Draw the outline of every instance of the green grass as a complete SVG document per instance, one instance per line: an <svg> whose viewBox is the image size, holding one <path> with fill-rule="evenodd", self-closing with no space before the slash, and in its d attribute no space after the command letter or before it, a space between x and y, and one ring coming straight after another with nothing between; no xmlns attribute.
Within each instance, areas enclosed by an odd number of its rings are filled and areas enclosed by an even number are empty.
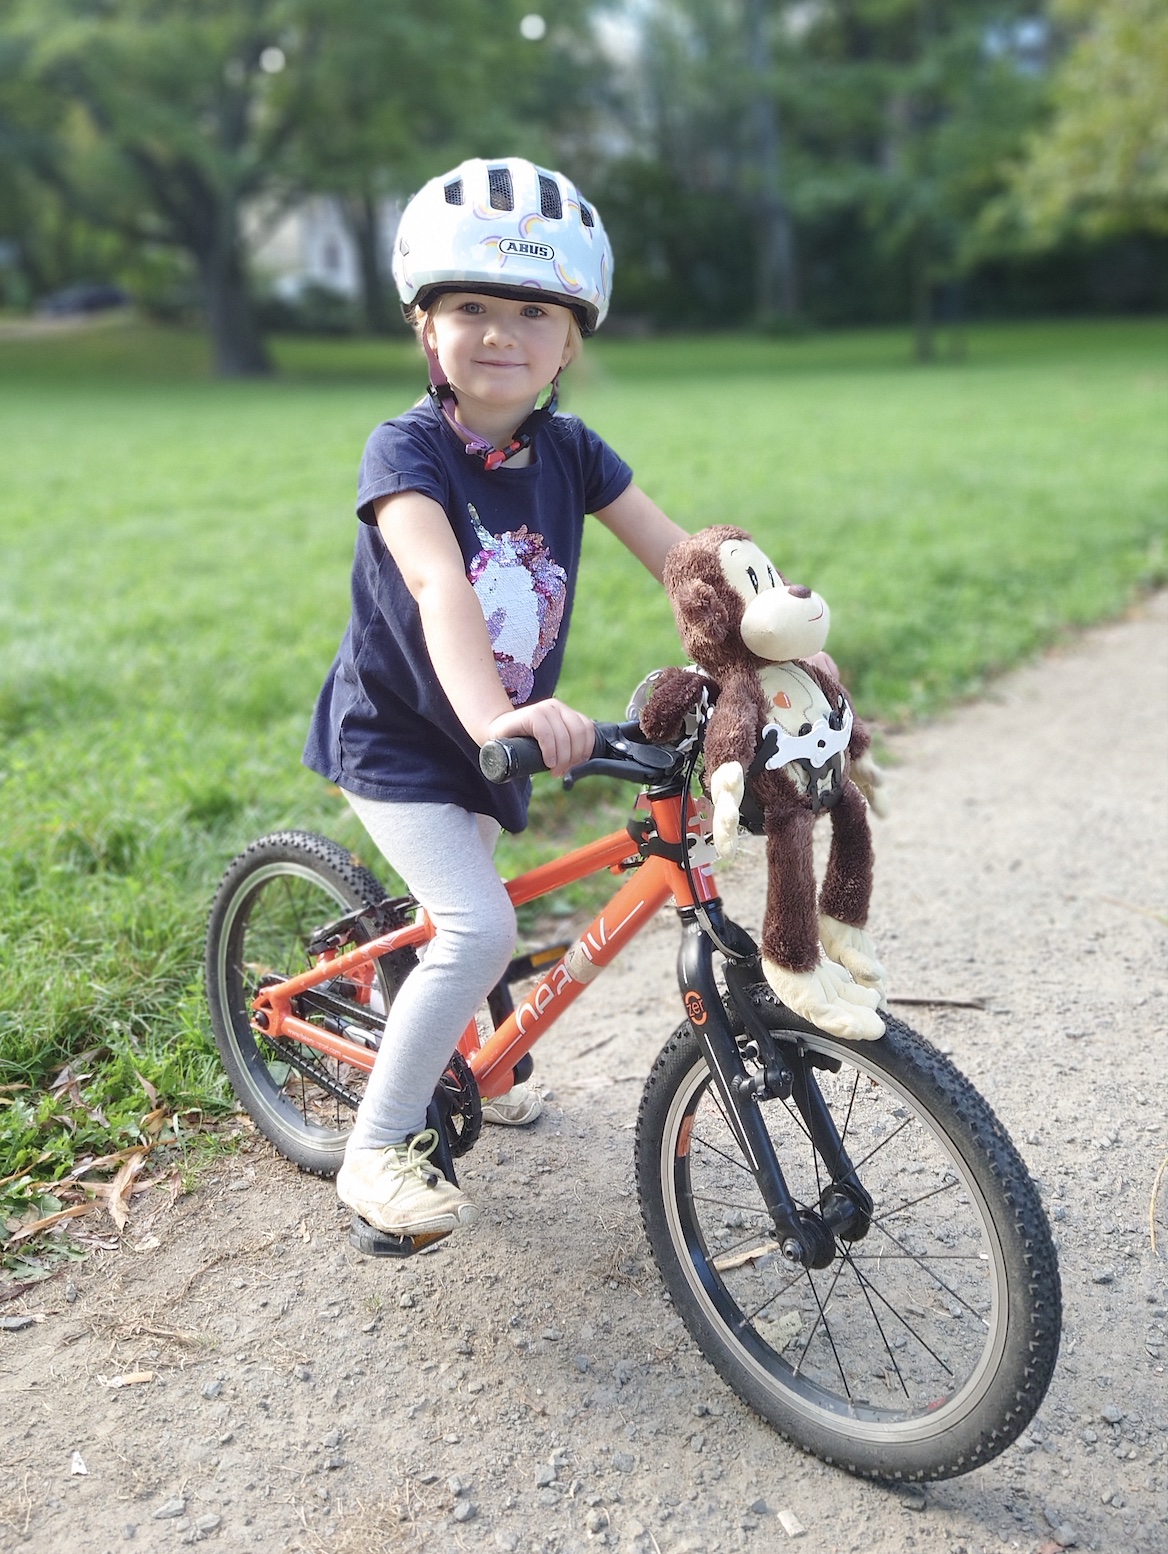
<svg viewBox="0 0 1168 1554"><path fill-rule="evenodd" d="M282 825L309 826L361 845L343 800L298 764L308 711L346 620L355 467L368 429L417 397L419 370L409 343L278 341L282 376L268 383L214 383L198 336L133 327L42 340L0 340L0 1178L0 1215L30 1201L23 1180L51 1180L80 1152L104 1153L133 1139L147 1103L138 1075L171 1107L213 1111L229 1103L207 1036L198 958L207 900L226 861L255 834ZM908 336L894 330L780 342L729 337L592 344L567 399L631 461L642 485L688 529L730 520L751 529L787 575L820 588L834 608L831 646L865 713L902 721L965 695L1063 630L1119 612L1138 589L1163 580L1168 477L1168 328L1160 322L973 329L967 358L922 369L910 364ZM680 657L664 598L598 526L592 526L562 693L592 713L614 717L645 670ZM547 786L534 836L506 846L505 868L543 856L582 811ZM81 1106L49 1089L65 1062L86 1073Z"/></svg>

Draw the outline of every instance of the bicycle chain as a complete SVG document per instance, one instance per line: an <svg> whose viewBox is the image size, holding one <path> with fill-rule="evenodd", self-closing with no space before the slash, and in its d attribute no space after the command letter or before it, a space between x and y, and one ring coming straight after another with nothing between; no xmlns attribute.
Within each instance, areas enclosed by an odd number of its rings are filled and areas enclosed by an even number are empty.
<svg viewBox="0 0 1168 1554"><path fill-rule="evenodd" d="M482 1124L481 1103L473 1072L461 1053L456 1049L440 1081L448 1108L447 1136L452 1155L457 1157L467 1152L478 1139ZM361 1097L328 1072L320 1061L311 1055L311 1050L301 1042L277 1043L267 1039L267 1044L279 1062L284 1062L313 1081L329 1094L354 1111L359 1107Z"/></svg>
<svg viewBox="0 0 1168 1554"><path fill-rule="evenodd" d="M275 1054L276 1061L285 1063L312 1080L328 1093L355 1112L360 1103L361 1096L344 1085L326 1070L319 1060L310 1055L311 1050L301 1042L277 1043L267 1039L268 1048Z"/></svg>

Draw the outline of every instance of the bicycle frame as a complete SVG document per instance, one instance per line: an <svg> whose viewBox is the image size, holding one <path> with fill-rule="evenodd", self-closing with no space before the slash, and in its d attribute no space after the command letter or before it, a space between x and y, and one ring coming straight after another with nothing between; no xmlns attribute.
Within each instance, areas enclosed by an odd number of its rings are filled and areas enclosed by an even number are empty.
<svg viewBox="0 0 1168 1554"><path fill-rule="evenodd" d="M791 1262L825 1267L834 1249L832 1229L858 1240L872 1205L804 1063L787 1065L774 1054L772 1038L751 1006L746 971L757 968L757 948L748 934L724 917L710 864L700 854L707 837L700 816L693 810L682 842L683 793L677 781L643 794L650 817L505 882L516 907L605 868L631 876L484 1041L472 1020L458 1044L484 1097L505 1093L513 1085L515 1068L546 1030L672 897L684 931L677 969L683 1007L709 1064L730 1126L754 1174L785 1255ZM261 988L254 1001L253 1026L270 1040L292 1039L368 1073L377 1055L372 1047L320 1028L293 1012L292 1001L315 986L353 974L393 951L419 946L434 936L434 928L420 908L416 921L343 953L327 952L308 972ZM799 1209L790 1194L757 1102L780 1092L792 1095L838 1194L822 1215ZM722 1002L712 963L716 945L727 956L726 981L733 1005L766 1062L763 1079L749 1073ZM815 1029L790 1013L791 1033ZM683 845L691 857L688 871L683 865Z"/></svg>
<svg viewBox="0 0 1168 1554"><path fill-rule="evenodd" d="M458 1046L473 1072L481 1094L488 1097L506 1092L513 1083L512 1071L544 1032L671 897L680 908L711 904L719 899L710 866L700 862L692 867L696 898L681 864L681 796L675 792L660 796L648 795L649 818L639 843L628 829L620 830L505 882L509 897L517 907L605 868L618 872L632 869L629 879L484 1042L472 1021ZM395 951L420 945L434 936L434 928L421 909L417 921L341 954L327 954L311 970L259 991L252 1023L269 1039L292 1039L368 1072L373 1067L376 1051L301 1019L292 1010L292 1000L313 987L354 972ZM690 827L691 846L703 838L696 816Z"/></svg>

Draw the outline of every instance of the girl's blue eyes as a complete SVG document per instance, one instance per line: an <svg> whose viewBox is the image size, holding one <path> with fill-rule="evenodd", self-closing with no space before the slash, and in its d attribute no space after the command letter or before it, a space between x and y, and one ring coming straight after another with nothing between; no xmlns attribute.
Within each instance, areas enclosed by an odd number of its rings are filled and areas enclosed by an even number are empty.
<svg viewBox="0 0 1168 1554"><path fill-rule="evenodd" d="M471 316L479 316L486 313L486 309L481 303L468 302L459 306L458 311ZM548 316L546 310L539 306L534 304L524 306L521 312L522 317L532 319L542 318Z"/></svg>

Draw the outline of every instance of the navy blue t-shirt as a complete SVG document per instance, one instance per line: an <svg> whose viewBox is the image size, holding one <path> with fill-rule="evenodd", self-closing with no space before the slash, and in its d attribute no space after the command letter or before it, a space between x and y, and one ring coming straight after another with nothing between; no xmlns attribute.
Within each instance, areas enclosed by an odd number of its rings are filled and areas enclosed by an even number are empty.
<svg viewBox="0 0 1168 1554"><path fill-rule="evenodd" d="M424 641L417 607L377 527L372 504L383 496L411 489L435 500L447 514L486 619L502 680L515 706L555 694L576 585L584 516L613 502L632 481L631 469L577 418L559 414L544 421L534 433L531 464L486 472L429 399L371 433L363 457L358 482L358 530L352 576L350 622L318 699L303 756L306 765L357 796L396 802L448 802L495 818L509 831L524 828L531 784L492 785L479 772L477 746L462 727L438 681Z"/></svg>

